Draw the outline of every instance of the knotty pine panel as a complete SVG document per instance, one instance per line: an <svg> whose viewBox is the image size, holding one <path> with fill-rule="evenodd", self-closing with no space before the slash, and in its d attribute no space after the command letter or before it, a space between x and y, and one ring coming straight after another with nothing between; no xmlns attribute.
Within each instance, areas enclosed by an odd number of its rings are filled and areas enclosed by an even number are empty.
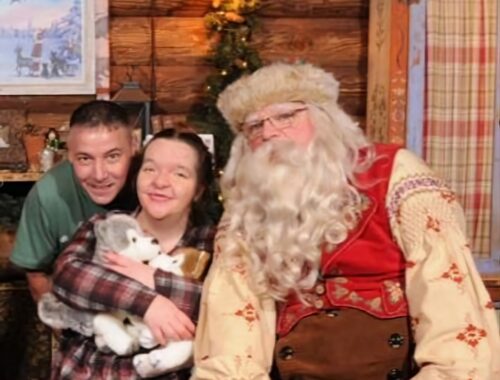
<svg viewBox="0 0 500 380"><path fill-rule="evenodd" d="M367 23L362 20L352 19L338 20L334 22L330 19L266 19L253 36L253 44L265 61L303 59L323 66L330 65L356 67L360 69L366 68L367 54ZM155 31L156 64L161 66L168 65L204 65L211 45L201 18L156 18L154 24ZM137 17L129 18L121 17L111 22L111 65L149 65L151 61L151 26L150 19L146 17Z"/></svg>
<svg viewBox="0 0 500 380"><path fill-rule="evenodd" d="M326 19L269 19L264 21L261 28L253 36L253 42L263 59L270 61L286 58L293 61L297 59L309 61L322 66L333 65L366 68L367 56L367 45L368 25L366 21L355 19L342 19L338 20Z"/></svg>

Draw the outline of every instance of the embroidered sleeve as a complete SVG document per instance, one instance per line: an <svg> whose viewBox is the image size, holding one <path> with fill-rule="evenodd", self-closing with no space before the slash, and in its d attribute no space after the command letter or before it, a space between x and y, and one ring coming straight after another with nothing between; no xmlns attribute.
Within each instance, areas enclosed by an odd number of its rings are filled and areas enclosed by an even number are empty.
<svg viewBox="0 0 500 380"><path fill-rule="evenodd" d="M269 379L268 373L271 367L275 335L275 311L274 302L270 299L259 298L250 290L247 280L247 271L245 266L242 262L236 261L230 264L222 258L219 244L224 234L224 228L220 227L215 244L215 258L204 284L199 323L197 328L195 344L195 370L191 380L237 379L254 380L260 380Z"/></svg>
<svg viewBox="0 0 500 380"><path fill-rule="evenodd" d="M493 305L476 269L465 234L463 212L453 192L419 159L407 150L401 150L396 156L387 198L387 203L393 235L404 253L407 262L406 279L406 289L416 344L415 360L423 368L414 379L422 380L435 379L500 379L499 366L500 338Z"/></svg>

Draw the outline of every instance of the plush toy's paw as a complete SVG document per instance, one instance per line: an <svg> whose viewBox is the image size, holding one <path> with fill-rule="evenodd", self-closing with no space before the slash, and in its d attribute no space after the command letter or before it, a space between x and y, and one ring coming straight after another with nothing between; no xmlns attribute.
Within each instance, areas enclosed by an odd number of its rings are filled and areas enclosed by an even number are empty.
<svg viewBox="0 0 500 380"><path fill-rule="evenodd" d="M63 316L65 313L64 309L68 307L61 302L51 293L47 293L42 295L38 304L38 314L43 323L53 328L58 329L64 329L68 327L66 322Z"/></svg>
<svg viewBox="0 0 500 380"><path fill-rule="evenodd" d="M127 356L132 354L138 351L140 347L138 341L134 339L126 334L115 334L117 335L105 337L104 342L105 340L106 344L113 352L119 356Z"/></svg>
<svg viewBox="0 0 500 380"><path fill-rule="evenodd" d="M149 328L146 328L141 330L139 336L138 335L139 342L141 347L148 349L152 349L154 347L158 345L158 344L154 337Z"/></svg>
<svg viewBox="0 0 500 380"><path fill-rule="evenodd" d="M100 351L104 353L112 353L111 349L108 347L104 339L101 335L95 335L94 340L95 343L99 351Z"/></svg>
<svg viewBox="0 0 500 380"><path fill-rule="evenodd" d="M168 343L166 346L153 350L148 353L151 363L158 368L159 367L163 369L163 371L171 370L185 366L190 363L193 353L193 341L177 341Z"/></svg>
<svg viewBox="0 0 500 380"><path fill-rule="evenodd" d="M141 378L149 378L156 377L172 370L168 369L163 369L159 363L152 363L148 354L139 354L134 356L133 361L134 368Z"/></svg>
<svg viewBox="0 0 500 380"><path fill-rule="evenodd" d="M164 271L173 273L179 276L183 276L182 268L181 267L184 260L183 256L176 257L165 254L162 254L149 261L149 266L154 268L158 268Z"/></svg>
<svg viewBox="0 0 500 380"><path fill-rule="evenodd" d="M142 319L131 315L127 317L128 321L125 325L125 329L130 336L137 340L140 346L147 349L151 349L159 345L158 344L152 334L148 326L144 323Z"/></svg>
<svg viewBox="0 0 500 380"><path fill-rule="evenodd" d="M148 354L138 354L133 357L133 364L136 371L140 376L142 378L154 377L155 376L154 372L155 368L153 367L149 361Z"/></svg>
<svg viewBox="0 0 500 380"><path fill-rule="evenodd" d="M180 342L172 342L163 347L153 350L146 354L139 354L134 356L133 361L134 367L139 375L144 378L148 378L153 377L191 365L191 361L193 350L193 341L182 341Z"/></svg>
<svg viewBox="0 0 500 380"><path fill-rule="evenodd" d="M100 336L101 341L99 341L99 345L108 347L116 354L120 356L130 355L131 354L138 351L139 347L139 341L134 337L129 335L122 321L110 314L102 313L96 315L94 319L94 328L96 335Z"/></svg>
<svg viewBox="0 0 500 380"><path fill-rule="evenodd" d="M43 295L38 303L38 314L43 323L57 330L70 329L88 337L93 336L93 325L92 321L95 314L73 309L57 299L52 293L47 293Z"/></svg>

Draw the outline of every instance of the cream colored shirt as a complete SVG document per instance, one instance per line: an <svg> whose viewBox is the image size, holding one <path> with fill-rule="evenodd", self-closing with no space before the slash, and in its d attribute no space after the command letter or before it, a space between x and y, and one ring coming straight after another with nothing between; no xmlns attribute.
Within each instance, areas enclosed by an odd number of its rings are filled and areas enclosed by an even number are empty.
<svg viewBox="0 0 500 380"><path fill-rule="evenodd" d="M402 250L409 265L406 271L406 293L415 333L416 346L415 359L422 368L413 380L500 380L500 337L493 305L476 269L465 237L463 212L450 191L440 184L433 173L420 159L407 150L400 150L396 156L386 201L392 233ZM200 315L195 344L195 370L191 380L258 380L269 379L275 341L276 310L273 299L256 296L249 287L247 268L243 262L226 263L217 242L224 238L224 228L220 228L215 248L215 259L204 285Z"/></svg>

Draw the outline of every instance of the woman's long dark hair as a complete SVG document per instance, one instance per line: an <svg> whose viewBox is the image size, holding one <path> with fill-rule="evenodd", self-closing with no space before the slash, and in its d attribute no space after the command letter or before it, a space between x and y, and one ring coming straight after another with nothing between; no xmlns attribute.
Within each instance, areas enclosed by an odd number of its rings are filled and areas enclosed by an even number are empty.
<svg viewBox="0 0 500 380"><path fill-rule="evenodd" d="M134 159L133 167L134 179L134 185L135 189L138 174L142 165L145 153L152 142L159 139L173 140L182 142L188 145L196 152L197 160L196 170L197 186L196 193L199 194L193 203L191 208L190 221L195 226L217 223L222 213L222 207L218 197L218 186L215 180L213 160L212 155L200 137L194 132L180 130L171 128L158 131L146 144L138 155Z"/></svg>

